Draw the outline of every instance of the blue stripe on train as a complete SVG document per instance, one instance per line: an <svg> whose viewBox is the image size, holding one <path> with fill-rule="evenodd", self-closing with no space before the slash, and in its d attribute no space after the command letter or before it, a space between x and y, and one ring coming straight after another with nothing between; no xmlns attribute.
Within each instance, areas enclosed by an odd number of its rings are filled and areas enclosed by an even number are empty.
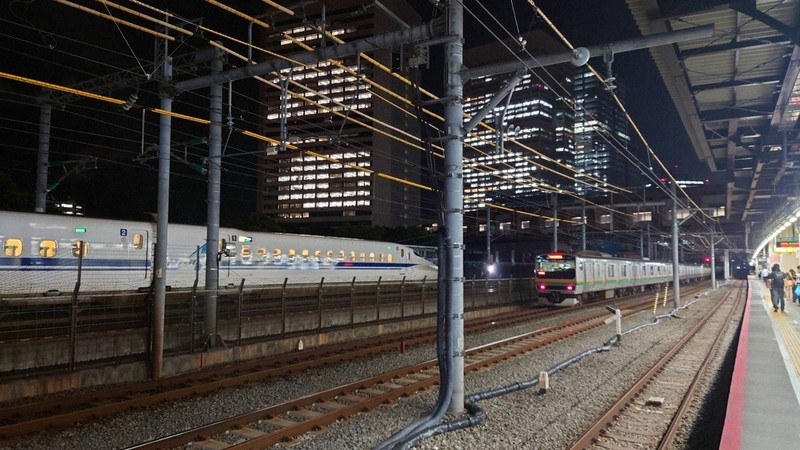
<svg viewBox="0 0 800 450"><path fill-rule="evenodd" d="M238 262L230 264L222 261L218 267L223 268L235 268L241 270L251 270L267 268L278 269L286 269L316 266L323 268L348 269L400 269L415 266L410 263L385 263L363 262L338 262L332 265L324 263L301 263L297 264L289 263L242 263ZM0 257L0 270L5 271L56 270L73 269L77 268L77 260L70 258L33 258L27 257L19 258ZM88 270L95 270L100 269L109 270L147 269L151 266L149 261L138 259L96 259L88 258L83 260L82 265Z"/></svg>

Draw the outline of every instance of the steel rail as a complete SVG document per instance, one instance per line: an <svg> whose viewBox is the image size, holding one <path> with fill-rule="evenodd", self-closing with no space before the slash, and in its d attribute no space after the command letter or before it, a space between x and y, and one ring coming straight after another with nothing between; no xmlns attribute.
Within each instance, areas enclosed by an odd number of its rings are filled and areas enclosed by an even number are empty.
<svg viewBox="0 0 800 450"><path fill-rule="evenodd" d="M128 450L148 450L174 448L199 439L202 446L235 450L263 448L292 439L307 432L320 429L334 422L357 413L367 411L438 383L438 369L435 359L420 364L397 370L285 403L231 418L128 448ZM590 316L537 330L470 349L465 354L465 373L473 372L601 326L605 326L608 313L604 311ZM649 310L651 306L648 300L635 307L623 311L624 316ZM227 444L213 437L235 435L239 443ZM277 428L271 431L260 429L267 427Z"/></svg>
<svg viewBox="0 0 800 450"><path fill-rule="evenodd" d="M602 435L607 433L614 423L629 407L634 400L647 388L666 366L708 323L718 312L718 308L710 308L705 316L696 324L626 392L569 448L575 450L593 448L593 446ZM701 367L707 368L707 361L714 357L717 339L707 354ZM739 295L734 306L728 312L728 320L738 308L741 301L741 295ZM723 334L727 327L723 325L717 335ZM695 371L695 380L701 375L701 371ZM639 447L646 448L643 442L638 442ZM674 416L670 422L675 423L675 418L680 416ZM663 435L658 438L659 442L663 439ZM602 449L606 447L599 445ZM725 295L730 296L730 292Z"/></svg>

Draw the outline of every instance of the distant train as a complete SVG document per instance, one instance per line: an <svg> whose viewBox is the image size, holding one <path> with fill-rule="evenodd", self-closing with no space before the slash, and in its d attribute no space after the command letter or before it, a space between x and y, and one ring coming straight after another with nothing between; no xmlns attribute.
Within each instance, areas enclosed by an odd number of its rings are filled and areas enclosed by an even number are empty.
<svg viewBox="0 0 800 450"><path fill-rule="evenodd" d="M551 304L575 305L596 297L608 298L625 293L632 293L645 287L673 281L673 267L671 262L663 262L584 254L576 255L558 252L536 256L535 283L538 300ZM710 276L710 269L707 265L693 264L680 264L680 281L698 280Z"/></svg>
<svg viewBox="0 0 800 450"><path fill-rule="evenodd" d="M81 291L129 291L150 287L153 275L156 233L156 223L95 219L78 216L65 216L12 212L1 212L0 217L0 244L4 252L0 256L0 296L72 291L76 285L79 263L81 267ZM229 228L219 228L220 249L212 249L219 262L219 286L239 285L243 278L247 286L289 283L319 283L324 276L325 282L376 281L437 279L437 269L434 263L418 255L412 247L395 243L343 238L243 231ZM170 224L169 228L166 279L170 288L191 287L199 277L199 286L204 286L206 253L206 227Z"/></svg>

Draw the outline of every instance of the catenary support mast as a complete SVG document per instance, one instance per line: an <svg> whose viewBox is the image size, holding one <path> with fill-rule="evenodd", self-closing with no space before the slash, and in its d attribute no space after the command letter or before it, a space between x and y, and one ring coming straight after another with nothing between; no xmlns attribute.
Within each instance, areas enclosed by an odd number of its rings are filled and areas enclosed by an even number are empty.
<svg viewBox="0 0 800 450"><path fill-rule="evenodd" d="M446 281L449 286L447 290L451 307L450 330L453 334L455 343L452 374L453 379L453 392L449 410L454 413L464 412L464 351L463 256L464 252L463 235L463 142L464 135L463 118L463 84L460 74L463 64L463 6L459 0L447 0L447 34L454 38L445 44L444 51L446 59L446 75L445 96L447 100L444 111L446 140L445 147L444 217L445 225L451 237L451 244L446 254L450 277Z"/></svg>

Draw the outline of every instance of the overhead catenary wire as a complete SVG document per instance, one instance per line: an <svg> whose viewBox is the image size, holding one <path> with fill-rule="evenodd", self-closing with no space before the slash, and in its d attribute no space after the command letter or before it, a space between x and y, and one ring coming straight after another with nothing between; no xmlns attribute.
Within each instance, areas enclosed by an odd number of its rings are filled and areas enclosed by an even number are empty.
<svg viewBox="0 0 800 450"><path fill-rule="evenodd" d="M626 109L617 95L612 92L611 94L616 104L621 110L641 141L642 141L646 149L656 161L669 179L670 179L696 209L709 219L715 220L703 211L685 191L682 187L678 186L675 178L658 157ZM560 32L556 26L541 9L536 6L534 0L528 0L528 3L535 9L537 13L570 49L574 50L574 45ZM598 80L604 82L603 77L592 67L588 66Z"/></svg>
<svg viewBox="0 0 800 450"><path fill-rule="evenodd" d="M205 122L201 122L199 123L203 123Z"/></svg>
<svg viewBox="0 0 800 450"><path fill-rule="evenodd" d="M655 154L634 122L630 115L624 107L616 94L612 94L613 98L617 105L625 115L627 119L644 144L648 153L648 157L652 154L670 177L673 183L678 183L664 166ZM653 180L656 186L660 188L667 193L667 195L671 197L672 195L669 190L661 186L661 183L657 179L652 177L652 172L649 167L641 171L643 174ZM615 148L627 159L632 162L636 160L623 145L616 145ZM679 186L681 191L692 205L704 215L713 221L714 219L707 215L691 198L683 189L683 188ZM556 27L535 5L532 1L528 1L547 22L551 28ZM493 17L498 24L501 22L478 0L476 1L489 15ZM574 48L564 36L556 28L555 31L558 35L571 49ZM602 82L604 81L598 72L589 66L595 76ZM479 22L483 23L478 17L467 8L466 8ZM601 132L599 133L608 143L608 137ZM513 37L509 31L501 26L509 36ZM707 228L707 225L702 221L700 225ZM507 45L503 44L509 51L513 54ZM680 203L682 203L680 199L676 198L674 199ZM688 206L680 205L686 209L690 209ZM532 57L528 51L523 49L527 53ZM613 138L618 144L619 143L617 139ZM551 74L551 78L555 79ZM558 85L563 89L563 86ZM484 23L483 25L488 29ZM499 40L496 35L494 36ZM638 166L638 164L633 165Z"/></svg>

